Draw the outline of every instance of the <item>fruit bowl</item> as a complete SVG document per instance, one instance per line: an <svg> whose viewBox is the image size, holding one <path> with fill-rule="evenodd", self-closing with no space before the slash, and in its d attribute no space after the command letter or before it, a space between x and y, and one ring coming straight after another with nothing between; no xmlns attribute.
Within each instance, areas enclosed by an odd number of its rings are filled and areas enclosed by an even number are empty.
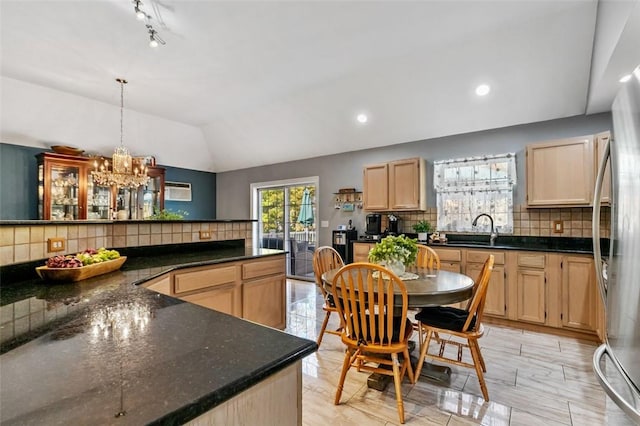
<svg viewBox="0 0 640 426"><path fill-rule="evenodd" d="M127 256L122 256L115 259L80 267L66 268L52 268L45 266L36 267L37 274L45 281L62 282L74 282L115 271L119 269L126 260Z"/></svg>

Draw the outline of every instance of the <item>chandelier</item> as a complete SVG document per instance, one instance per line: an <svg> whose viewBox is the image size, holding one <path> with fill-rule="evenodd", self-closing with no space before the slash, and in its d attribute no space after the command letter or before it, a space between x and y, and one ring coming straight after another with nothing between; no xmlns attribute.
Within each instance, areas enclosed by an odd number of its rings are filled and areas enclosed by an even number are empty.
<svg viewBox="0 0 640 426"><path fill-rule="evenodd" d="M115 80L121 85L120 130L120 146L116 147L110 163L108 159L95 160L92 175L94 182L99 186L111 186L119 188L136 188L147 184L149 180L146 167L140 159L133 159L127 149L123 144L123 132L124 86L127 82L126 80L119 78Z"/></svg>

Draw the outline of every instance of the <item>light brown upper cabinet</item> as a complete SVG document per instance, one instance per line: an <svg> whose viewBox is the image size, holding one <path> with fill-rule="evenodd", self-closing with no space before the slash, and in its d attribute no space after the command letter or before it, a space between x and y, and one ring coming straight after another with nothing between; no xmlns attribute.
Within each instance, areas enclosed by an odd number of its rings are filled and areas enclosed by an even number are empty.
<svg viewBox="0 0 640 426"><path fill-rule="evenodd" d="M595 135L595 152L596 156L595 163L595 175L597 175L601 162L603 158L606 145L610 140L610 132L606 132L600 133ZM611 169L609 164L607 164L602 184L601 203L607 206L610 202L611 186ZM595 185L595 178L594 180L594 187Z"/></svg>
<svg viewBox="0 0 640 426"><path fill-rule="evenodd" d="M382 164L370 165L364 167L363 188L363 196L364 202L362 207L366 210L389 210L388 189L388 171L389 167L387 163Z"/></svg>
<svg viewBox="0 0 640 426"><path fill-rule="evenodd" d="M594 137L590 135L528 145L526 149L527 161L527 203L529 207L564 206L587 206L591 204L594 185Z"/></svg>
<svg viewBox="0 0 640 426"><path fill-rule="evenodd" d="M424 159L420 158L409 159L393 161L388 163L364 166L363 176L364 209L376 211L404 211L426 210L426 164Z"/></svg>

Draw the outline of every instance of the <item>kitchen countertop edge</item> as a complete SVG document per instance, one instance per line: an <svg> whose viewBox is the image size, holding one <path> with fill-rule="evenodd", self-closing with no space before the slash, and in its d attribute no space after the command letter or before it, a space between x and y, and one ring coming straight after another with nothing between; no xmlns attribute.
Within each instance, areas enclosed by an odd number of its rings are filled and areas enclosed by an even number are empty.
<svg viewBox="0 0 640 426"><path fill-rule="evenodd" d="M158 412L158 418L146 420L147 424L180 424L196 418L283 369L317 350L317 343L311 340L302 338L271 328L182 301L178 301L179 304L191 305L189 309L199 310L199 315L209 315L212 322L221 321L228 326L238 325L245 336L256 336L262 332L261 327L267 333L277 333L267 340L276 341L276 345L284 353L275 355L273 351L277 352L276 348L272 348L270 357L261 365L257 364L236 373L232 379L209 391L203 390L199 396L194 396L194 400L176 408L172 408L165 412ZM139 291L151 293L173 305L177 300L173 297L161 294L145 288L143 283L175 270L200 266L233 262L243 260L283 255L286 251L271 249L246 250L245 255L237 254L222 258L168 265L162 271L133 279L125 274L117 288L109 290L109 302L113 303L113 298L126 298L130 291L126 288L135 288ZM16 348L43 335L35 334ZM94 304L96 309L107 303L104 299ZM45 331L45 336L55 332L59 324L54 324L54 330ZM213 334L209 340L215 341ZM71 321L76 316L70 315ZM85 309L93 309L90 305ZM135 268L131 272L140 270ZM233 352L228 356L234 356Z"/></svg>

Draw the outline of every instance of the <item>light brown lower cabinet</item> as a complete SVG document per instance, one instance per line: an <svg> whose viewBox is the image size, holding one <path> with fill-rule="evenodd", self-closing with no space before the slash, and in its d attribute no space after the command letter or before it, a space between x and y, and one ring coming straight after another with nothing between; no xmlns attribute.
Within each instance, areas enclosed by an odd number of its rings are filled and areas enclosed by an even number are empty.
<svg viewBox="0 0 640 426"><path fill-rule="evenodd" d="M513 290L511 301L513 308L509 314L509 318L518 321L544 325L547 320L547 282L545 269L547 264L545 253L535 252L522 252L514 251L508 253L508 267L510 270L512 278L510 285Z"/></svg>
<svg viewBox="0 0 640 426"><path fill-rule="evenodd" d="M180 299L205 307L211 309L235 316L240 316L242 311L240 296L240 286L236 283L230 283L215 286L204 291L188 295L181 296Z"/></svg>
<svg viewBox="0 0 640 426"><path fill-rule="evenodd" d="M297 426L302 424L302 361L300 360L276 373L185 424L187 426L214 425L264 425Z"/></svg>
<svg viewBox="0 0 640 426"><path fill-rule="evenodd" d="M497 317L506 317L507 307L506 305L507 285L505 266L505 255L504 251L496 251L469 249L465 251L465 274L476 281L489 255L494 255L494 264L488 287L485 304L485 314Z"/></svg>
<svg viewBox="0 0 640 426"><path fill-rule="evenodd" d="M581 330L594 331L598 329L597 318L597 309L596 304L598 298L595 275L594 260L591 258L572 256L564 256L561 263L562 275L562 314L561 316L562 326Z"/></svg>
<svg viewBox="0 0 640 426"><path fill-rule="evenodd" d="M467 275L476 279L488 254L494 254L496 260L490 282L485 307L485 317L490 322L542 331L602 340L604 333L604 309L597 292L593 259L590 255L506 250L490 250L477 248L448 249L438 248L436 250L441 257L441 264L449 263L462 270ZM456 252L460 253L460 262L450 261L457 258Z"/></svg>
<svg viewBox="0 0 640 426"><path fill-rule="evenodd" d="M286 321L285 290L286 282L284 274L276 276L257 279L243 283L242 303L243 309L242 318L275 328L282 329L286 328Z"/></svg>
<svg viewBox="0 0 640 426"><path fill-rule="evenodd" d="M546 320L546 287L545 270L540 270L519 269L516 273L516 293L517 297L516 314L517 321L526 321L541 324L545 324Z"/></svg>
<svg viewBox="0 0 640 426"><path fill-rule="evenodd" d="M368 254L371 249L376 243L362 242L353 242L353 262L368 262Z"/></svg>
<svg viewBox="0 0 640 426"><path fill-rule="evenodd" d="M146 288L202 306L275 328L284 329L286 325L286 295L285 254L273 256L174 270L145 284Z"/></svg>
<svg viewBox="0 0 640 426"><path fill-rule="evenodd" d="M460 273L462 272L462 268L461 264L462 260L462 249L452 249L436 247L433 247L440 259L441 265L441 269L452 272Z"/></svg>

